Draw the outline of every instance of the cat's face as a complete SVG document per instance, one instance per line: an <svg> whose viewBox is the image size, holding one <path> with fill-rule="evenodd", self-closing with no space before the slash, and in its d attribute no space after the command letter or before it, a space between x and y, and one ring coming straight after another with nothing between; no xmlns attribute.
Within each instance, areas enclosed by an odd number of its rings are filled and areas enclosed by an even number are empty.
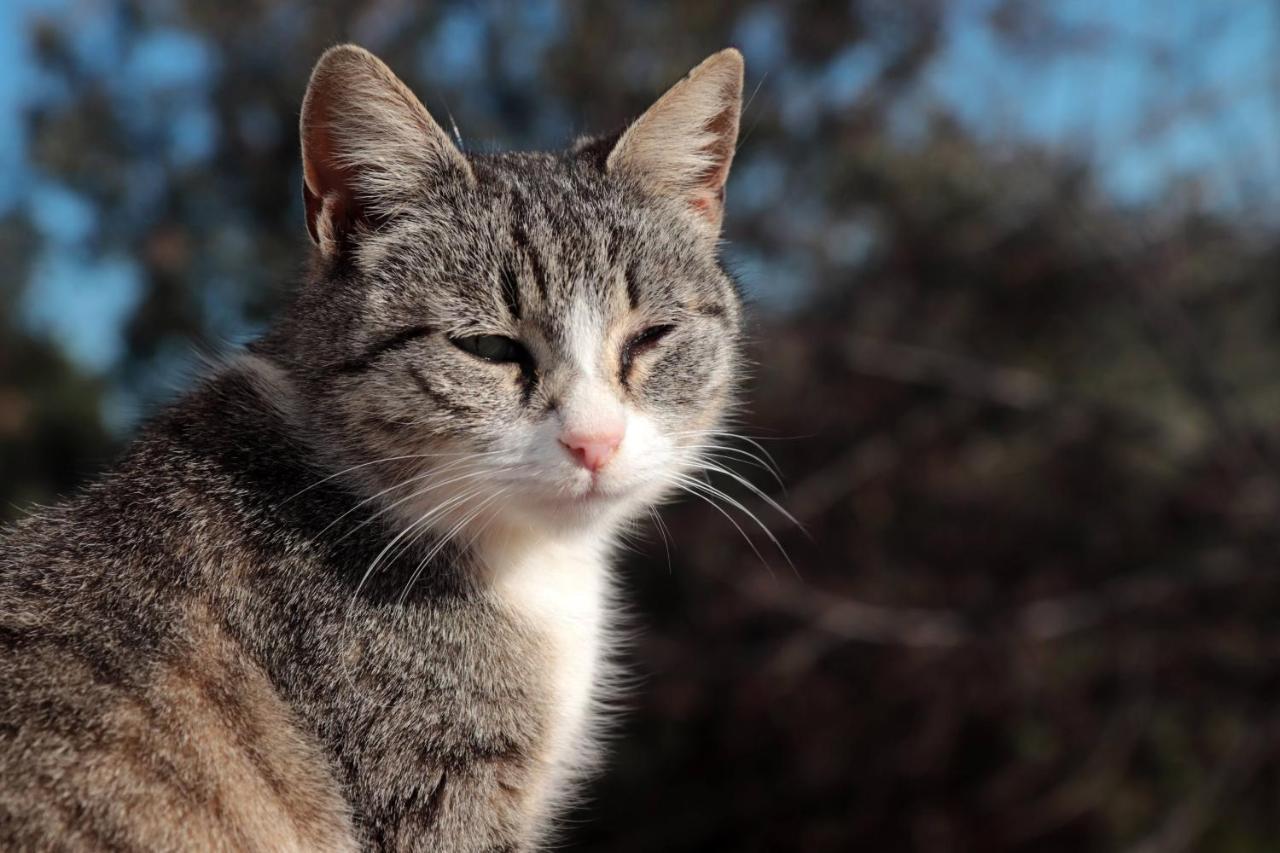
<svg viewBox="0 0 1280 853"><path fill-rule="evenodd" d="M617 140L592 141L562 155L462 156L380 62L363 52L343 47L320 61L304 113L309 225L322 250L322 270L294 310L292 341L308 390L309 418L342 465L359 466L357 480L397 517L442 528L500 524L569 529L630 516L674 489L711 443L738 378L739 299L715 257L723 188L736 134L742 63L735 52L705 62Z"/></svg>

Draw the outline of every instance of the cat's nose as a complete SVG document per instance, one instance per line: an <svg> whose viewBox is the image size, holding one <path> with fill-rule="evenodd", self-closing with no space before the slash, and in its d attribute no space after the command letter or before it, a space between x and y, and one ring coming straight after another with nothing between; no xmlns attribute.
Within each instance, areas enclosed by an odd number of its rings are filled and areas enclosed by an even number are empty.
<svg viewBox="0 0 1280 853"><path fill-rule="evenodd" d="M566 431L560 437L560 442L580 466L596 473L605 466L616 454L624 435L624 427L619 427L585 433Z"/></svg>

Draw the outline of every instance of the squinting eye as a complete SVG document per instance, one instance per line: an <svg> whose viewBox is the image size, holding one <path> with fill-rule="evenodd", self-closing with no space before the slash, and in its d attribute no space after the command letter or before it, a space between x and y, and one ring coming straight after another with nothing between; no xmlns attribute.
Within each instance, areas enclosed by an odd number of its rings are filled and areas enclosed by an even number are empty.
<svg viewBox="0 0 1280 853"><path fill-rule="evenodd" d="M479 335L450 339L453 344L463 351L490 362L499 363L527 363L531 361L529 353L519 342L507 337L495 335Z"/></svg>
<svg viewBox="0 0 1280 853"><path fill-rule="evenodd" d="M629 373L634 359L641 354L653 348L675 328L671 325L657 325L644 330L630 339L622 351L621 360L621 369L624 380Z"/></svg>

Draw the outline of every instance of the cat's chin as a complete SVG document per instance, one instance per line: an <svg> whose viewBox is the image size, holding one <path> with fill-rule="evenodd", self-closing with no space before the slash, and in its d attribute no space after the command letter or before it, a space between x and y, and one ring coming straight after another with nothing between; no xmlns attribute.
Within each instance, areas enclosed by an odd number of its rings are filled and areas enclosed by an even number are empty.
<svg viewBox="0 0 1280 853"><path fill-rule="evenodd" d="M559 516L590 519L616 511L619 507L627 502L627 495L608 492L593 488L576 494L565 494L550 496L540 508L543 512Z"/></svg>
<svg viewBox="0 0 1280 853"><path fill-rule="evenodd" d="M615 524L634 513L638 502L636 495L630 492L621 492L592 487L578 492L552 492L541 494L532 494L514 504L512 511L524 525L550 532L571 532L588 530Z"/></svg>

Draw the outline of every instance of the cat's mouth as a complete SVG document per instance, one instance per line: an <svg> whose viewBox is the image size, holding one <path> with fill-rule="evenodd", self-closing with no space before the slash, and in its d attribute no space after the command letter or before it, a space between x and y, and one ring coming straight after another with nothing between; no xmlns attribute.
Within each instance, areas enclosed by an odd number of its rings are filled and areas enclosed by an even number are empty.
<svg viewBox="0 0 1280 853"><path fill-rule="evenodd" d="M613 516L617 509L625 504L632 493L628 488L609 487L597 481L556 489L536 489L529 492L523 500L518 501L518 513L527 519L554 527L562 525L573 527L598 521Z"/></svg>
<svg viewBox="0 0 1280 853"><path fill-rule="evenodd" d="M585 489L570 496L570 502L577 504L591 504L616 500L622 497L621 493L605 489L600 483L598 478L593 478Z"/></svg>
<svg viewBox="0 0 1280 853"><path fill-rule="evenodd" d="M618 501L626 496L626 489L610 488L599 475L593 475L583 486L570 491L562 492L557 495L563 505L575 507L589 507Z"/></svg>

